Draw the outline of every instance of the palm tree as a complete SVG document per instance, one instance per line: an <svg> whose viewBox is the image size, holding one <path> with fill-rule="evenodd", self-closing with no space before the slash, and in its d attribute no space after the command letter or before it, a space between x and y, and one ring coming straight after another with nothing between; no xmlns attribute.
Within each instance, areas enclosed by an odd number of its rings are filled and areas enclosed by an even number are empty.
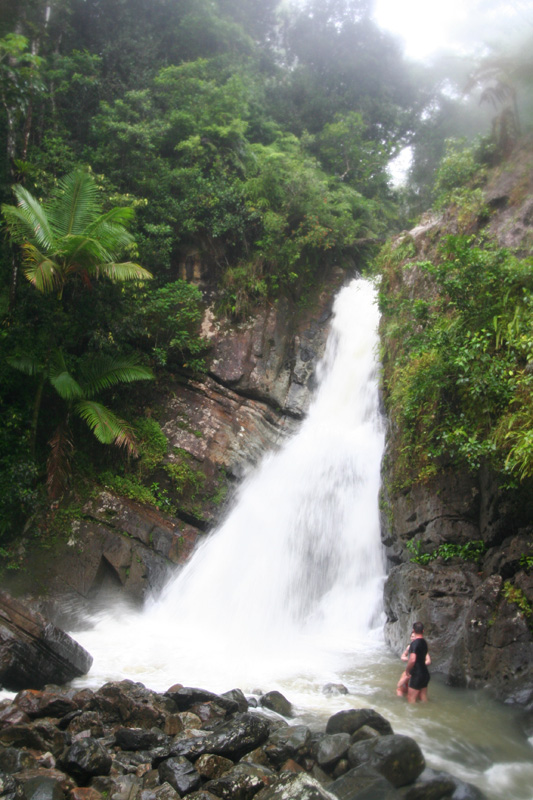
<svg viewBox="0 0 533 800"><path fill-rule="evenodd" d="M114 281L145 280L153 276L140 265L129 261L117 263L118 255L134 242L127 226L133 218L133 209L116 207L103 214L95 180L87 170L79 169L70 173L59 182L58 191L49 201L41 204L30 192L20 185L14 186L17 206L2 204L2 212L12 239L21 246L23 255L23 268L27 279L42 293L55 292L61 300L65 284L77 275L88 285L95 279L106 277Z"/></svg>
<svg viewBox="0 0 533 800"><path fill-rule="evenodd" d="M518 103L519 88L528 90L533 79L533 59L532 52L533 38L530 34L520 48L507 54L495 51L484 57L471 74L465 87L465 93L470 95L475 89L480 88L479 103L491 103L494 110L499 112L493 120L493 133L498 144L504 148L513 144L514 140L521 135L521 126Z"/></svg>
<svg viewBox="0 0 533 800"><path fill-rule="evenodd" d="M131 426L107 407L93 398L102 391L119 383L126 383L153 378L150 370L138 364L134 358L99 356L85 360L77 380L68 368L62 350L55 350L45 364L29 357L13 357L8 360L11 366L30 375L41 375L40 390L47 379L66 405L66 414L49 441L51 452L47 462L49 495L56 497L64 487L68 476L70 459L73 449L70 425L71 416L76 416L85 422L100 442L124 447L129 453L135 455L138 451ZM31 438L35 437L40 393L35 404Z"/></svg>
<svg viewBox="0 0 533 800"><path fill-rule="evenodd" d="M55 294L60 303L65 285L77 278L89 287L92 281L104 277L114 281L144 280L152 278L151 273L132 261L118 262L117 258L134 240L127 227L134 213L130 208L113 208L103 214L95 180L88 171L79 169L60 180L57 193L47 202L41 203L24 187L17 185L13 190L18 202L16 206L2 205L2 212L12 239L22 247L24 274L40 293ZM117 383L152 378L152 372L131 359L97 357L88 362L78 381L68 369L62 349L54 340L55 332L52 328L47 331L44 359L37 359L27 354L10 357L9 362L13 367L39 378L35 399L31 427L31 448L34 452L42 394L47 379L67 405L65 420L58 428L50 441L52 451L48 463L48 482L54 493L68 472L69 457L72 450L69 421L74 413L87 423L99 441L125 447L130 452L135 453L135 440L130 427L105 406L93 399L100 391Z"/></svg>

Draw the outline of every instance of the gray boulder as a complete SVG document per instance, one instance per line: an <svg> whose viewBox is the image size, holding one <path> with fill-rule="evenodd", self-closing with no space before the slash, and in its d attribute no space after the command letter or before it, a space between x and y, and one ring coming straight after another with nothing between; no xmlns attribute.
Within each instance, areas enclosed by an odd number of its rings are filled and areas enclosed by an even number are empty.
<svg viewBox="0 0 533 800"><path fill-rule="evenodd" d="M245 763L240 763L219 777L212 780L205 785L205 789L218 797L230 800L249 800L259 791L273 782L277 777L276 773L269 769L256 765Z"/></svg>
<svg viewBox="0 0 533 800"><path fill-rule="evenodd" d="M351 744L351 736L347 733L338 733L336 734L326 735L319 743L317 754L317 762L321 768L327 770L333 768L341 758L347 754Z"/></svg>
<svg viewBox="0 0 533 800"><path fill-rule="evenodd" d="M351 735L364 726L367 726L375 730L380 734L384 735L393 734L393 729L389 722L381 715L373 709L349 709L337 713L330 717L326 726L326 733L330 734L339 733L347 733Z"/></svg>
<svg viewBox="0 0 533 800"><path fill-rule="evenodd" d="M86 783L92 776L109 775L111 768L112 760L110 755L101 743L97 740L87 736L76 741L69 747L61 761L62 768L70 775L71 775L80 783Z"/></svg>
<svg viewBox="0 0 533 800"><path fill-rule="evenodd" d="M286 726L279 728L270 734L268 741L264 747L265 752L271 762L277 765L282 764L286 759L294 757L299 751L308 746L311 740L311 734L310 729L306 726L299 725L295 726Z"/></svg>
<svg viewBox="0 0 533 800"><path fill-rule="evenodd" d="M335 796L321 786L319 782L312 777L304 773L292 774L286 773L270 786L259 791L255 796L254 800L292 800L336 800Z"/></svg>
<svg viewBox="0 0 533 800"><path fill-rule="evenodd" d="M47 684L64 684L87 673L92 666L93 657L67 634L46 620L38 613L33 611L4 592L0 592L0 685L11 691L18 691L24 689L41 689Z"/></svg>
<svg viewBox="0 0 533 800"><path fill-rule="evenodd" d="M337 800L398 800L397 792L390 782L376 770L367 766L362 766L351 770L329 785L328 790Z"/></svg>
<svg viewBox="0 0 533 800"><path fill-rule="evenodd" d="M425 768L425 760L419 745L410 737L396 734L379 737L357 743L351 746L348 752L348 759L351 766L356 767L364 765L370 766L384 776L394 787L400 787L415 781Z"/></svg>
<svg viewBox="0 0 533 800"><path fill-rule="evenodd" d="M292 708L292 704L278 691L272 691L265 694L260 697L260 702L262 706L271 710L285 717L292 717L293 713Z"/></svg>
<svg viewBox="0 0 533 800"><path fill-rule="evenodd" d="M270 729L268 721L250 713L237 713L229 720L218 725L215 731L207 735L203 741L203 753L212 753L236 760L265 742L268 738Z"/></svg>
<svg viewBox="0 0 533 800"><path fill-rule="evenodd" d="M166 782L181 795L189 793L199 788L201 784L201 776L196 770L193 764L183 757L170 757L161 763L158 768L159 776L162 783Z"/></svg>

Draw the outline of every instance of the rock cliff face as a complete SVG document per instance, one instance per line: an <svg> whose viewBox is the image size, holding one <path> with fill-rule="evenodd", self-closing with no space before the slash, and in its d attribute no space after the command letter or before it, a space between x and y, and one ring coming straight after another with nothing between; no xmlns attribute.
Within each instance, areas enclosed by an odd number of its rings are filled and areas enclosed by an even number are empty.
<svg viewBox="0 0 533 800"><path fill-rule="evenodd" d="M383 514L383 540L389 557L390 569L385 587L386 639L393 650L400 653L408 640L412 623L418 619L424 622L431 652L433 670L444 675L451 685L489 689L498 698L531 706L533 699L530 664L533 657L533 639L528 617L512 599L510 586L521 591L527 599L533 597L533 577L521 567L520 559L533 535L532 528L519 528L519 520L505 504L505 498L497 487L485 488L487 497L471 477L445 474L429 484L389 498L387 512ZM424 552L436 550L441 544L483 540L488 549L479 563L473 564L458 558L446 560L439 558L425 565L411 561L413 553L404 549L407 540L419 543ZM493 514L487 514L484 506L490 501Z"/></svg>
<svg viewBox="0 0 533 800"><path fill-rule="evenodd" d="M204 380L191 380L178 376L154 387L152 401L168 445L167 454L155 477L161 492L173 502L176 488L169 479L169 467L175 469L182 487L175 517L107 491L84 503L78 515L46 551L27 538L21 540L19 556L25 567L9 583L10 590L38 600L41 608L57 624L68 627L68 618L83 613L87 606L105 600L112 592L136 603L148 593L162 586L169 573L188 558L199 536L212 527L223 514L234 485L266 451L276 448L296 426L307 410L312 393L316 366L324 351L333 297L345 276L340 271L330 279L327 290L315 298L311 308L297 311L284 302L261 309L249 322L236 326L216 319L210 309L206 310L202 333L209 341L208 372ZM148 417L153 408L144 410Z"/></svg>
<svg viewBox="0 0 533 800"><path fill-rule="evenodd" d="M533 707L533 686L531 680L533 645L530 608L533 602L533 576L527 571L523 556L532 549L531 497L502 488L499 479L484 465L477 474L443 464L439 474L428 481L400 491L393 491L394 454L391 449L384 461L382 503L382 537L389 564L389 573L385 588L386 640L398 655L407 643L413 621L424 621L432 658L433 670L442 673L453 686L486 687L499 698ZM486 237L522 256L529 253L533 234L532 203L531 143L526 143L504 166L493 173L484 190L485 203L492 210L487 220L470 220L471 233L483 224ZM457 217L450 211L440 215L428 215L418 227L398 238L398 243L409 241L412 255L401 272L402 289L413 303L419 298L431 297L431 280L417 269L416 262L432 258L437 244L446 234L459 232ZM446 560L441 557L424 565L413 561L416 549L426 554L450 543L461 546L476 540L484 542L485 552L475 564L456 557Z"/></svg>

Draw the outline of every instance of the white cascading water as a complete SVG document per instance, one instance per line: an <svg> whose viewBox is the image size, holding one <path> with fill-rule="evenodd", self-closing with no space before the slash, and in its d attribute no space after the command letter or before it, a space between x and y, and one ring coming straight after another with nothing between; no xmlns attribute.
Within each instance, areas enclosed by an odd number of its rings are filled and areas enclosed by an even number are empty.
<svg viewBox="0 0 533 800"><path fill-rule="evenodd" d="M226 521L203 542L188 564L141 613L115 609L102 615L92 630L75 636L96 658L89 678L96 684L119 676L141 681L159 691L178 681L220 691L238 687L249 690L264 683L268 689L292 677L334 678L340 666L339 655L360 648L380 630L384 567L379 532L378 496L384 432L378 404L377 335L378 312L373 285L368 280L356 280L339 293L334 306L332 329L319 371L319 390L300 431L277 452L267 456L242 485Z"/></svg>
<svg viewBox="0 0 533 800"><path fill-rule="evenodd" d="M160 692L177 683L221 692L240 687L247 695L279 688L292 703L301 722L324 721L338 709L370 705L390 720L396 732L411 735L421 744L428 764L478 785L490 800L532 800L533 766L531 745L521 732L516 713L479 692L453 690L433 676L429 703L412 707L396 697L394 689L404 665L386 649L382 636L382 594L384 571L379 531L378 495L384 432L378 404L377 347L378 311L371 282L358 279L339 292L315 400L298 433L277 452L266 456L241 487L226 521L206 539L185 568L140 612L114 606L101 614L91 629L72 633L95 658L91 672L74 683L97 687L109 680L132 679ZM351 694L329 696L322 691L326 682L344 682Z"/></svg>

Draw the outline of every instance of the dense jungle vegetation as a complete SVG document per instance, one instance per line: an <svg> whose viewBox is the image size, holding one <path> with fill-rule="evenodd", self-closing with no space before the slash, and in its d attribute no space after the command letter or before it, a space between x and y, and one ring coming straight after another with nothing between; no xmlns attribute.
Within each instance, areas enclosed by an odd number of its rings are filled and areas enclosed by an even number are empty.
<svg viewBox="0 0 533 800"><path fill-rule="evenodd" d="M431 204L455 203L468 210L478 202L483 170L503 157L518 135L517 92L531 83L531 62L483 56L477 64L418 66L405 61L398 43L372 21L372 0L314 0L294 4L265 0L0 0L0 201L3 207L0 258L0 550L20 531L30 513L58 502L76 475L97 483L103 474L141 471L162 445L156 424L140 411L151 382L171 373L198 374L205 368L199 325L206 296L220 315L239 322L258 304L287 296L296 307L335 265L358 270L370 264L388 236L406 227ZM461 236L447 242L439 260L418 265L438 288L431 303L388 292L400 263L396 253L381 256L384 273L382 305L390 325L387 335L397 363L388 376L388 408L406 433L399 449L421 454L410 480L428 476L445 450L475 467L488 456L516 482L533 476L531 261ZM392 187L387 165L407 145L414 152L408 183L399 190ZM447 139L489 132L493 133L476 147L446 146ZM204 293L186 279L194 264L201 264ZM495 111L488 115L479 99L492 101ZM527 128L527 107L520 123Z"/></svg>

